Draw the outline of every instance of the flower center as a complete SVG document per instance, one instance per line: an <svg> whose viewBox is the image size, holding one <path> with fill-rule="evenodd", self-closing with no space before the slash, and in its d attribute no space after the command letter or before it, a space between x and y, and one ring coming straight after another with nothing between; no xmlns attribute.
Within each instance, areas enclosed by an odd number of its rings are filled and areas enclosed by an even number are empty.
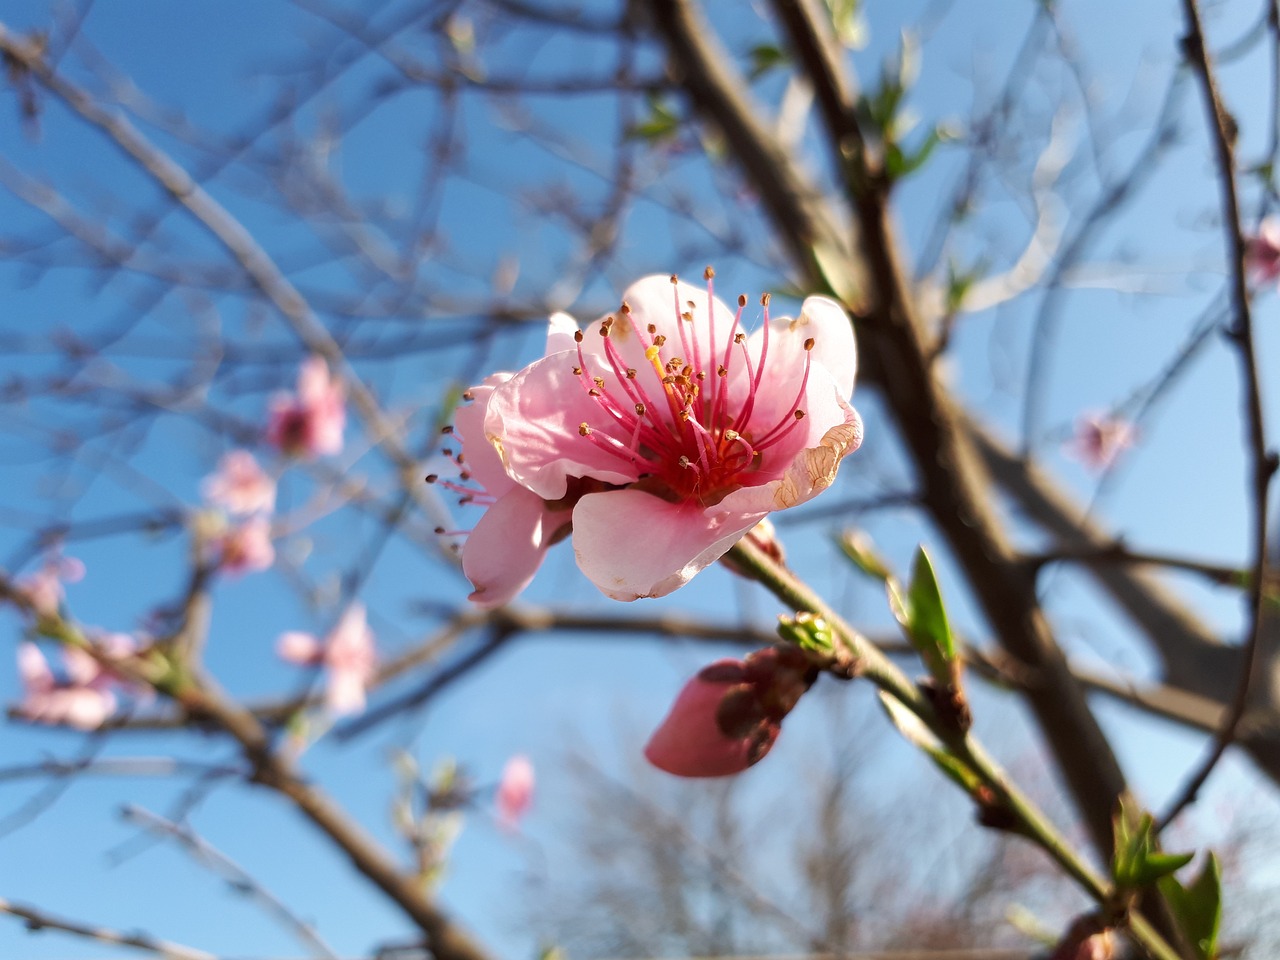
<svg viewBox="0 0 1280 960"><path fill-rule="evenodd" d="M769 295L762 296L764 323L758 360L753 363L746 336L739 328L747 299L742 295L725 337L717 337L713 281L714 271L707 269L706 357L696 333L693 301L680 302L676 276L672 276L675 327L679 332L679 344L671 342L652 323L642 330L625 302L617 315L604 319L597 331L603 342L603 356L582 351L583 333L574 334L578 345L574 375L606 415L607 427L579 425L580 438L631 464L640 474L634 486L673 502L692 500L710 506L751 481L771 458L770 449L785 439L806 415L801 406L808 380L813 339L806 340L803 377L794 399L779 420L763 427L752 419L759 398L771 389L764 379L769 346ZM626 365L610 334L620 318L643 348L644 359L656 376L658 392L650 394L655 382Z"/></svg>

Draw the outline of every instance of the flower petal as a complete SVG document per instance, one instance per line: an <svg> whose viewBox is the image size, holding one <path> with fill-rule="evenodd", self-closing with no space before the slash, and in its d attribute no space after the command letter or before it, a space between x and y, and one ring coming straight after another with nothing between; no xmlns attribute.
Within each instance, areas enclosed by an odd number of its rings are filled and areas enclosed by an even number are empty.
<svg viewBox="0 0 1280 960"><path fill-rule="evenodd" d="M684 685L666 717L653 734L644 749L645 759L664 772L683 777L717 777L741 773L765 755L751 737L730 737L719 727L718 714L728 694L748 689L746 668L740 660L724 659L707 666Z"/></svg>
<svg viewBox="0 0 1280 960"><path fill-rule="evenodd" d="M652 324L655 334L667 338L661 352L664 358L679 356L696 369L713 372L722 359L736 312L717 297L710 300L712 311L708 312L708 299L706 289L681 281L673 288L669 276L651 275L634 283L624 292L623 301L629 308L629 316L619 313L613 314L617 319L610 337L628 365L642 371L651 367L644 355L644 344L652 342L648 329ZM692 313L692 322L681 319L681 313Z"/></svg>
<svg viewBox="0 0 1280 960"><path fill-rule="evenodd" d="M828 429L817 445L800 451L781 477L761 485L742 488L728 495L718 504L708 509L709 514L725 513L730 519L745 515L758 516L771 511L785 509L807 501L830 486L835 479L841 459L858 448L862 439L862 422L856 411L846 405L847 421Z"/></svg>
<svg viewBox="0 0 1280 960"><path fill-rule="evenodd" d="M507 474L495 449L485 438L484 425L489 400L497 386L511 379L512 374L504 372L488 376L482 384L469 388L472 400L459 406L454 415L454 426L462 441L466 467L475 482L491 496L496 497L500 496L516 485Z"/></svg>
<svg viewBox="0 0 1280 960"><path fill-rule="evenodd" d="M573 543L578 565L600 590L614 599L629 601L645 597L660 597L674 591L726 552L763 517L764 511L748 515L719 510L713 514L693 502L671 503L643 491L624 489L584 495L573 510Z"/></svg>
<svg viewBox="0 0 1280 960"><path fill-rule="evenodd" d="M604 437L619 430L617 422L587 390L573 371L578 362L576 353L564 352L537 361L498 387L489 399L484 425L485 435L497 452L511 477L546 501L558 500L567 494L569 477L592 478L609 483L629 483L640 477L636 462L629 460L624 450L614 454L580 432L580 423L601 434L600 444L607 443Z"/></svg>
<svg viewBox="0 0 1280 960"><path fill-rule="evenodd" d="M514 487L488 509L471 532L463 548L463 571L475 588L469 599L486 609L510 602L531 581L556 533L570 521L568 511L550 511L540 497L521 487Z"/></svg>
<svg viewBox="0 0 1280 960"><path fill-rule="evenodd" d="M282 659L288 662L301 665L314 665L320 661L323 649L318 639L310 634L298 631L288 631L279 636L276 646L276 653Z"/></svg>
<svg viewBox="0 0 1280 960"><path fill-rule="evenodd" d="M36 644L26 641L19 644L17 651L17 666L18 674L27 695L43 693L53 689L55 685L55 678L45 656Z"/></svg>
<svg viewBox="0 0 1280 960"><path fill-rule="evenodd" d="M561 310L551 315L549 319L544 356L548 356L561 352L575 350L575 341L574 336L579 330L578 324L573 317Z"/></svg>

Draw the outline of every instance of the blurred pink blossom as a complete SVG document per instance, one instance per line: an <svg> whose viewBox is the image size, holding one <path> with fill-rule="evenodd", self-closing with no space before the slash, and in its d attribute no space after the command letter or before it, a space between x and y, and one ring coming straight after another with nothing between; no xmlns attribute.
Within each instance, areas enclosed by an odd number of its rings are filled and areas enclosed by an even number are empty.
<svg viewBox="0 0 1280 960"><path fill-rule="evenodd" d="M25 641L17 649L18 674L23 688L23 699L17 707L18 714L35 722L54 725L65 725L84 730L97 729L116 710L117 700L112 688L122 683L121 677L102 665L90 652L74 647L63 647L63 678L57 678L38 645ZM103 652L112 657L124 657L136 651L136 643L126 634L107 634L100 643Z"/></svg>
<svg viewBox="0 0 1280 960"><path fill-rule="evenodd" d="M277 654L286 661L301 665L323 667L326 673L326 707L336 717L360 712L365 708L367 687L374 677L376 665L375 638L367 623L366 610L362 602L356 601L351 603L334 628L322 642L310 634L295 631L282 634L277 643Z"/></svg>
<svg viewBox="0 0 1280 960"><path fill-rule="evenodd" d="M517 829L519 822L532 804L535 785L535 777L533 765L527 757L522 755L514 755L505 764L495 795L495 804L498 816L498 822L504 829L513 831Z"/></svg>
<svg viewBox="0 0 1280 960"><path fill-rule="evenodd" d="M1280 279L1280 218L1273 215L1265 217L1259 225L1257 234L1246 238L1245 251L1245 266L1255 283L1268 283Z"/></svg>
<svg viewBox="0 0 1280 960"><path fill-rule="evenodd" d="M234 450L227 453L220 459L217 472L205 478L202 485L202 493L206 500L233 515L246 515L258 513L270 513L274 508L276 496L276 483L262 469L250 452L246 450Z"/></svg>
<svg viewBox="0 0 1280 960"><path fill-rule="evenodd" d="M345 425L345 388L341 381L331 375L326 361L321 356L310 356L300 366L295 394L280 393L271 399L266 440L286 454L311 458L322 455L334 455L342 450Z"/></svg>
<svg viewBox="0 0 1280 960"><path fill-rule="evenodd" d="M271 538L271 524L267 517L250 518L230 527L217 538L218 566L223 573L232 576L239 576L249 572L257 572L268 569L274 563L275 553Z"/></svg>
<svg viewBox="0 0 1280 960"><path fill-rule="evenodd" d="M473 402L456 416L466 453L461 484L450 484L465 500L489 507L464 544L463 568L475 587L470 599L487 608L509 601L531 580L548 546L572 532L577 564L602 592L620 601L666 595L720 557L771 512L805 502L832 484L841 459L861 443L862 422L849 403L856 370L856 350L849 317L838 303L820 296L805 299L799 319L771 318L764 298L764 326L749 337L741 332L744 296L735 312L714 297L710 278L705 291L655 275L629 287L622 308L585 334L563 313L551 318L545 356L516 374L496 373L470 392Z"/></svg>
<svg viewBox="0 0 1280 960"><path fill-rule="evenodd" d="M1137 431L1130 422L1120 417L1098 412L1091 412L1082 415L1076 420L1075 433L1064 449L1068 454L1092 469L1101 470L1110 467L1123 451L1133 446L1136 441Z"/></svg>
<svg viewBox="0 0 1280 960"><path fill-rule="evenodd" d="M723 659L705 667L685 685L664 721L653 734L643 752L650 763L668 773L685 777L716 777L739 773L764 758L780 733L781 722L812 683L818 673L798 650L772 647L750 654L745 660Z"/></svg>
<svg viewBox="0 0 1280 960"><path fill-rule="evenodd" d="M28 575L16 580L15 589L26 598L37 615L41 617L56 617L65 598L64 583L76 583L85 576L85 568L83 562L77 559L56 554L50 554L39 569Z"/></svg>

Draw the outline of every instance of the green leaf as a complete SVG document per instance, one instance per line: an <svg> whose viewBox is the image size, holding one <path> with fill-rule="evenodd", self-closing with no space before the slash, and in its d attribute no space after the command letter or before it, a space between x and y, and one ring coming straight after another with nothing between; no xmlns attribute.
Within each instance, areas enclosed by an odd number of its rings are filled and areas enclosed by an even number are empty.
<svg viewBox="0 0 1280 960"><path fill-rule="evenodd" d="M751 64L748 74L750 80L754 81L769 71L787 63L788 57L785 51L773 44L761 44L752 48L749 53L749 57Z"/></svg>
<svg viewBox="0 0 1280 960"><path fill-rule="evenodd" d="M1199 960L1216 960L1222 912L1221 895L1221 874L1220 865L1215 855L1210 853L1199 875L1186 888L1173 876L1166 876L1159 881L1159 887L1170 905L1179 925L1192 945Z"/></svg>
<svg viewBox="0 0 1280 960"><path fill-rule="evenodd" d="M831 15L832 24L837 37L841 44L850 49L863 49L869 40L867 24L861 9L862 5L861 0L826 0L826 4Z"/></svg>
<svg viewBox="0 0 1280 960"><path fill-rule="evenodd" d="M837 543L841 550L857 567L864 574L874 579L884 582L889 580L892 575L884 561L879 555L871 538L864 531L851 529L845 531L838 536Z"/></svg>
<svg viewBox="0 0 1280 960"><path fill-rule="evenodd" d="M956 640L951 630L938 583L927 552L921 546L916 554L908 597L909 618L908 627L910 637L939 683L946 686L952 679L951 665L957 658Z"/></svg>
<svg viewBox="0 0 1280 960"><path fill-rule="evenodd" d="M1149 813L1143 813L1136 821L1123 799L1113 819L1114 847L1112 874L1116 887L1134 889L1144 887L1172 874L1193 859L1194 853L1172 854L1158 851L1153 833L1154 820Z"/></svg>
<svg viewBox="0 0 1280 960"><path fill-rule="evenodd" d="M889 718L906 740L926 753L942 773L971 795L982 785L982 780L975 771L948 750L943 745L918 717L897 699L884 691L879 691L879 699Z"/></svg>
<svg viewBox="0 0 1280 960"><path fill-rule="evenodd" d="M782 639L802 649L830 656L835 650L835 636L830 626L823 618L807 612L798 612L794 618L780 615L777 630Z"/></svg>
<svg viewBox="0 0 1280 960"><path fill-rule="evenodd" d="M679 130L680 118L673 108L657 97L649 97L648 102L649 116L635 124L629 129L628 134L631 138L658 142L673 138Z"/></svg>

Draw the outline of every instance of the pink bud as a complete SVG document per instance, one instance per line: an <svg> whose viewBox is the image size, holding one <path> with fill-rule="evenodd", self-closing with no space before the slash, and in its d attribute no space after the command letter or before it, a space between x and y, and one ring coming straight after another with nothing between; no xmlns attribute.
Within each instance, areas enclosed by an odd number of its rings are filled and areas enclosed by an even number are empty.
<svg viewBox="0 0 1280 960"><path fill-rule="evenodd" d="M505 765L495 796L495 803L498 815L498 822L505 829L512 830L516 829L521 818L531 806L534 792L535 781L534 768L528 758L522 755L517 755L510 758Z"/></svg>
<svg viewBox="0 0 1280 960"><path fill-rule="evenodd" d="M648 762L670 774L687 777L715 777L740 773L766 756L779 734L781 722L816 678L816 671L799 651L774 647L751 654L743 661L724 659L707 666L684 686L665 720L654 733L644 750Z"/></svg>

